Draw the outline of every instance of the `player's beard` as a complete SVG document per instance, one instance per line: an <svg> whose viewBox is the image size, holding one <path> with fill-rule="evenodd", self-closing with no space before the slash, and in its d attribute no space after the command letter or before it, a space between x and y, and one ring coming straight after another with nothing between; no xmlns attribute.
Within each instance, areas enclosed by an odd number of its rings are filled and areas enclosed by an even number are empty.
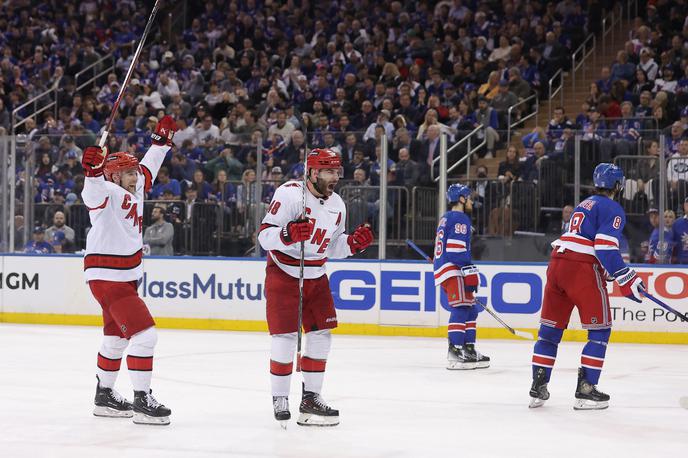
<svg viewBox="0 0 688 458"><path fill-rule="evenodd" d="M464 213L469 215L472 214L473 208L473 204L471 200L470 202L466 202L464 205Z"/></svg>
<svg viewBox="0 0 688 458"><path fill-rule="evenodd" d="M333 181L329 181L317 177L315 183L312 183L314 187L319 193L325 197L330 197L333 193L336 186L337 182Z"/></svg>

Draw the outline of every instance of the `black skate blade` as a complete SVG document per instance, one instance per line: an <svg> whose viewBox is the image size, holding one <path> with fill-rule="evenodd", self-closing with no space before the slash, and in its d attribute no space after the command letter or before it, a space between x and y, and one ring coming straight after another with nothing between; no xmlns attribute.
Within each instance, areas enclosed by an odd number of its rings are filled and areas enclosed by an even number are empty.
<svg viewBox="0 0 688 458"><path fill-rule="evenodd" d="M306 413L301 413L296 423L301 426L316 427L331 427L339 425L339 416L323 416L314 414Z"/></svg>
<svg viewBox="0 0 688 458"><path fill-rule="evenodd" d="M97 417L114 418L129 418L133 417L133 410L120 410L105 406L95 406L93 411L93 415Z"/></svg>
<svg viewBox="0 0 688 458"><path fill-rule="evenodd" d="M133 418L133 423L143 425L151 425L162 426L170 424L170 420L169 416L156 417L144 414L139 412L135 412Z"/></svg>

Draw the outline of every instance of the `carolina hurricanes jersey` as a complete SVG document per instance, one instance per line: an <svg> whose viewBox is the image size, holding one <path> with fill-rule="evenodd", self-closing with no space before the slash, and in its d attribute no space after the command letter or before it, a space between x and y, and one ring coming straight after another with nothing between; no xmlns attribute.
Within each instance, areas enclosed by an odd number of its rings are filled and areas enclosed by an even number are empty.
<svg viewBox="0 0 688 458"><path fill-rule="evenodd" d="M346 207L340 196L334 192L328 199L317 198L307 189L306 194L306 215L314 224L314 230L311 239L305 242L304 279L316 279L326 274L325 263L328 258L345 258L352 255L351 249L347 242L348 235L344 233L346 218ZM302 181L290 181L277 188L261 225L258 240L263 249L268 251L268 262L273 262L286 273L295 278L299 278L300 243L285 244L282 237L282 229L290 222L299 218L302 213Z"/></svg>
<svg viewBox="0 0 688 458"><path fill-rule="evenodd" d="M618 203L608 197L600 195L595 195L581 202L573 211L569 225L569 230L552 243L552 247L560 252L567 250L591 255L596 257L609 274L614 275L619 271L626 267L619 249L622 233L626 220L624 211Z"/></svg>
<svg viewBox="0 0 688 458"><path fill-rule="evenodd" d="M436 232L434 259L434 269L435 285L439 285L447 279L452 277L461 276L461 267L472 264L471 259L470 243L471 231L471 220L465 213L457 211L448 211L440 220Z"/></svg>
<svg viewBox="0 0 688 458"><path fill-rule="evenodd" d="M140 170L134 194L115 184L106 180L103 176L85 178L82 200L89 210L90 221L92 226L87 236L84 264L84 268L86 281L95 280L124 281L137 280L143 276L142 256L142 227L145 193L149 191L168 150L168 146L152 145L140 163Z"/></svg>

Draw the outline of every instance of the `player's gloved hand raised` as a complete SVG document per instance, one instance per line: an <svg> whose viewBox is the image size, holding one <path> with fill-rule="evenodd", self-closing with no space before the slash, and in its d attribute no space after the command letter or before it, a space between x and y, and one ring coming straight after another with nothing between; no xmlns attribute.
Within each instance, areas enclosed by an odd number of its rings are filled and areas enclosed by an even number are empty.
<svg viewBox="0 0 688 458"><path fill-rule="evenodd" d="M89 146L83 151L82 162L82 166L84 170L84 175L87 177L98 177L103 175L103 166L105 159L107 156L107 147Z"/></svg>
<svg viewBox="0 0 688 458"><path fill-rule="evenodd" d="M157 123L155 130L151 135L152 143L159 146L171 146L174 133L178 130L176 122L173 117L166 115Z"/></svg>
<svg viewBox="0 0 688 458"><path fill-rule="evenodd" d="M479 271L477 266L473 265L467 265L461 268L464 281L464 291L472 293L477 293L479 285L479 277L478 273Z"/></svg>
<svg viewBox="0 0 688 458"><path fill-rule="evenodd" d="M637 274L635 270L634 270L627 267L617 272L614 276L616 281L620 287L622 295L641 304L646 288L642 280Z"/></svg>
<svg viewBox="0 0 688 458"><path fill-rule="evenodd" d="M300 218L290 222L282 228L281 237L282 240L286 245L309 240L314 229L314 225L308 218Z"/></svg>
<svg viewBox="0 0 688 458"><path fill-rule="evenodd" d="M347 241L353 255L364 250L373 242L374 236L369 224L365 223L358 226L353 233L348 236Z"/></svg>

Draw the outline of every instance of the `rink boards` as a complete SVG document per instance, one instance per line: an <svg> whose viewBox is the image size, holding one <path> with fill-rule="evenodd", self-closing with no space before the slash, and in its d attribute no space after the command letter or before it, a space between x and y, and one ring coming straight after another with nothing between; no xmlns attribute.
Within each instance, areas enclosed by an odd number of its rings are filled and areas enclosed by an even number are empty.
<svg viewBox="0 0 688 458"><path fill-rule="evenodd" d="M144 261L145 277L138 288L160 327L176 328L266 331L263 282L265 259L249 259L170 257L166 258L146 257ZM350 334L428 336L446 337L447 308L446 299L435 286L431 266L424 262L351 261L328 261L328 272L340 324L338 332ZM0 321L22 323L101 325L99 306L92 298L83 278L83 258L75 255L42 256L24 255L4 255L2 259L2 274L0 278ZM536 331L545 283L546 263L479 263L481 282L479 297L498 312L507 323L516 328ZM608 283L614 322L613 340L624 342L653 343L688 343L688 324L646 300L640 305L621 296L615 284ZM650 292L680 311L688 312L688 270L674 266L668 267L635 266ZM506 338L511 336L483 311L478 319L479 338ZM575 315L565 337L569 340L583 340L585 335Z"/></svg>

